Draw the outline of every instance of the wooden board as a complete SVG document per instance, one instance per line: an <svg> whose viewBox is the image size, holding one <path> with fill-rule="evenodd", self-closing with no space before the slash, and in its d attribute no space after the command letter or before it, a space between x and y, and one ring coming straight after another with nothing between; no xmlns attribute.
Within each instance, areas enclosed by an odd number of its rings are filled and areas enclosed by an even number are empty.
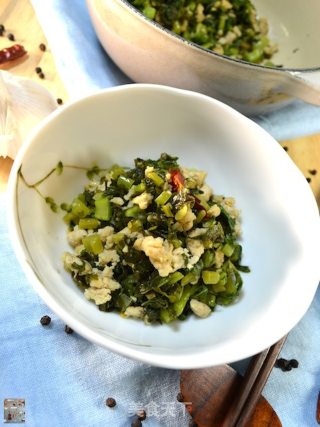
<svg viewBox="0 0 320 427"><path fill-rule="evenodd" d="M11 45L17 43L24 45L28 52L28 56L24 59L11 64L9 69L12 73L28 77L34 79L42 84L50 90L54 97L67 100L67 94L62 82L58 75L52 54L34 12L29 0L0 0L0 24L5 25L7 31L0 39L0 49ZM311 179L310 185L317 199L318 206L320 206L320 135L313 135L313 136L301 138L291 141L284 141L280 143L288 148L288 154L300 169L306 178ZM5 191L7 179L12 163L11 159L4 159L0 157L0 191ZM41 66L45 75L45 80L40 80L35 70L36 66ZM9 41L7 37L8 33L14 34L15 38L15 42ZM46 44L47 48L45 52L39 49L40 42ZM314 176L310 171L314 170L318 171Z"/></svg>
<svg viewBox="0 0 320 427"><path fill-rule="evenodd" d="M33 79L47 88L55 98L60 98L65 101L67 100L67 93L59 76L50 49L35 14L32 6L29 0L0 0L0 24L4 25L6 30L2 37L0 35L0 49L6 48L17 43L23 45L28 52L27 56L6 65L0 66L0 69L6 70L16 75L27 77ZM12 159L0 157L0 192L5 190L8 177L12 163ZM45 75L45 79L40 79L35 70L36 67L41 67ZM38 46L43 42L46 46L46 50L42 51ZM15 41L9 41L8 36L10 33L14 35Z"/></svg>
<svg viewBox="0 0 320 427"><path fill-rule="evenodd" d="M29 54L22 59L8 64L8 66L3 66L0 69L5 69L15 74L31 78L44 85L52 93L55 98L67 99L67 94L62 82L58 74L51 52L35 14L32 6L29 0L0 0L0 24L4 25L6 30L3 36L0 37L0 50L16 43L23 45ZM45 79L41 80L35 70L36 67L41 67L45 75ZM42 42L46 45L46 52L41 51L39 47ZM9 33L14 35L16 41L11 41L7 38Z"/></svg>
<svg viewBox="0 0 320 427"><path fill-rule="evenodd" d="M287 148L287 153L299 168L308 181L310 181L310 185L317 201L318 207L320 207L320 134L299 138L294 140L281 142L282 146Z"/></svg>

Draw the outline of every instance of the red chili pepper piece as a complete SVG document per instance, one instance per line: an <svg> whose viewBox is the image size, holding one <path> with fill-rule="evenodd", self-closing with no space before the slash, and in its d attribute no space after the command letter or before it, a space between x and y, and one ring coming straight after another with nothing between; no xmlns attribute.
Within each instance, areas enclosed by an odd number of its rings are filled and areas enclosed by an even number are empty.
<svg viewBox="0 0 320 427"><path fill-rule="evenodd" d="M27 52L23 46L19 44L18 44L13 45L13 46L0 50L0 64L3 64L21 57L27 54Z"/></svg>
<svg viewBox="0 0 320 427"><path fill-rule="evenodd" d="M180 171L181 170L175 169L177 170L172 170L170 171L171 179L171 185L174 192L177 192L182 190L183 189L185 180L183 176Z"/></svg>

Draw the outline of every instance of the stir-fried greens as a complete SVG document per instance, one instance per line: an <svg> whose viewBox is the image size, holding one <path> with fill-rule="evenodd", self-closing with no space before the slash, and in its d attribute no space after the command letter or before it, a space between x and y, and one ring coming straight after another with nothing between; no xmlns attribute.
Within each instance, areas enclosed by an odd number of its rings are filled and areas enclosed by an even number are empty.
<svg viewBox="0 0 320 427"><path fill-rule="evenodd" d="M186 39L220 54L254 63L261 63L272 66L270 59L277 50L277 46L269 41L268 34L268 21L264 18L258 18L256 9L250 0L127 0L134 6L142 12L145 16Z"/></svg>
<svg viewBox="0 0 320 427"><path fill-rule="evenodd" d="M200 317L207 317L217 305L229 305L237 299L242 285L240 271L250 271L240 265L242 248L237 240L240 232L238 211L234 205L234 199L213 194L211 188L205 184L206 172L181 167L178 163L178 158L163 153L158 160L135 159L135 167L130 169L115 165L106 171L95 168L90 171L90 181L85 188L66 208L67 212L64 219L68 226L68 241L75 251L65 253L63 257L64 265L89 300L95 301L101 311L118 311L124 316L142 318L148 323L169 323L177 319L183 320L192 312Z"/></svg>

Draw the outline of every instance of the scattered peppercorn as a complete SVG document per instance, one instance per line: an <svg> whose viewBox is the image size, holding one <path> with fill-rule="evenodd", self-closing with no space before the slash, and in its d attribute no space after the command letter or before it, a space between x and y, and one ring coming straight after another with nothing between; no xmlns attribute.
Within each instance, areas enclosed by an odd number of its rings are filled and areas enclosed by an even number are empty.
<svg viewBox="0 0 320 427"><path fill-rule="evenodd" d="M283 149L286 151L288 151L288 147L287 146L283 146Z"/></svg>
<svg viewBox="0 0 320 427"><path fill-rule="evenodd" d="M290 362L290 366L291 364L292 368L298 368L299 364L299 362L295 359L291 359Z"/></svg>
<svg viewBox="0 0 320 427"><path fill-rule="evenodd" d="M5 30L5 26L2 24L0 24L0 31L4 32Z"/></svg>
<svg viewBox="0 0 320 427"><path fill-rule="evenodd" d="M46 315L45 315L41 317L40 322L42 326L46 326L50 324L51 323L51 319L50 316Z"/></svg>
<svg viewBox="0 0 320 427"><path fill-rule="evenodd" d="M275 366L281 369L283 371L291 371L292 369L293 368L297 368L299 364L299 362L295 359L288 360L283 358L280 358L276 361Z"/></svg>
<svg viewBox="0 0 320 427"><path fill-rule="evenodd" d="M57 100L56 100L58 104L58 105L62 105L63 104L63 100L61 98L57 98Z"/></svg>
<svg viewBox="0 0 320 427"><path fill-rule="evenodd" d="M45 74L42 72L40 72L39 74L38 72L39 78L44 79L45 78Z"/></svg>
<svg viewBox="0 0 320 427"><path fill-rule="evenodd" d="M143 410L138 410L136 414L138 418L142 421L146 419L146 411L142 409Z"/></svg>
<svg viewBox="0 0 320 427"><path fill-rule="evenodd" d="M131 424L131 427L142 427L142 423L140 419L138 417L134 419Z"/></svg>
<svg viewBox="0 0 320 427"><path fill-rule="evenodd" d="M311 178L309 177L306 178L306 179L309 184L311 182Z"/></svg>
<svg viewBox="0 0 320 427"><path fill-rule="evenodd" d="M180 392L177 394L177 399L179 402L183 402L184 400L183 394Z"/></svg>
<svg viewBox="0 0 320 427"><path fill-rule="evenodd" d="M316 169L313 169L308 171L311 175L316 175L317 174L317 170Z"/></svg>
<svg viewBox="0 0 320 427"><path fill-rule="evenodd" d="M107 406L111 408L115 407L116 405L116 400L114 398L110 397L109 396L106 400L106 406Z"/></svg>
<svg viewBox="0 0 320 427"><path fill-rule="evenodd" d="M64 329L67 334L72 334L74 332L72 328L71 328L67 325L66 324Z"/></svg>
<svg viewBox="0 0 320 427"><path fill-rule="evenodd" d="M3 27L2 29L3 25L1 25L0 28L0 36L3 36L5 30L4 29Z"/></svg>
<svg viewBox="0 0 320 427"><path fill-rule="evenodd" d="M36 73L38 74L42 72L42 68L38 66L38 67L35 68Z"/></svg>
<svg viewBox="0 0 320 427"><path fill-rule="evenodd" d="M43 43L42 42L39 46L39 49L42 51L46 51L46 45Z"/></svg>
<svg viewBox="0 0 320 427"><path fill-rule="evenodd" d="M10 32L7 36L7 37L10 41L14 41L15 39L14 35L11 33Z"/></svg>
<svg viewBox="0 0 320 427"><path fill-rule="evenodd" d="M276 361L275 366L281 369L282 371L286 371L288 366L289 366L289 361L283 358L280 358Z"/></svg>

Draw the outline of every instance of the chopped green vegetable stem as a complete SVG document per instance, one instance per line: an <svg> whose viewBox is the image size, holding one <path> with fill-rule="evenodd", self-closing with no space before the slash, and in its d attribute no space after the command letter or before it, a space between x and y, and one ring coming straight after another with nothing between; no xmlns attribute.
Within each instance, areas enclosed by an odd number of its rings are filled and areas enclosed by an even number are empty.
<svg viewBox="0 0 320 427"><path fill-rule="evenodd" d="M192 298L205 305L205 311L214 311L217 304L228 305L236 300L242 287L241 271L249 271L248 267L241 265L242 248L237 239L238 218L231 201L215 194L205 195L203 189L203 172L179 168L177 158L164 153L158 160L135 159L135 167L130 169L115 165L105 171L96 166L87 171L91 177L83 192L75 197L71 203L61 204L66 212L63 218L68 226L68 240L74 248L74 254L66 254L63 263L87 298L95 301L101 311L107 312L117 310L124 316L144 318L147 323L170 323L178 319L183 321L193 312L201 317L194 303L190 304ZM58 205L48 196L45 201L53 208ZM210 216L211 207L215 208L216 216Z"/></svg>
<svg viewBox="0 0 320 427"><path fill-rule="evenodd" d="M268 24L265 18L260 18L254 6L250 0L172 0L168 1L158 0L130 0L128 1L144 14L147 18L155 21L164 27L192 42L220 54L254 63L261 63L268 66L274 66L270 59L277 50L277 46L268 39Z"/></svg>

